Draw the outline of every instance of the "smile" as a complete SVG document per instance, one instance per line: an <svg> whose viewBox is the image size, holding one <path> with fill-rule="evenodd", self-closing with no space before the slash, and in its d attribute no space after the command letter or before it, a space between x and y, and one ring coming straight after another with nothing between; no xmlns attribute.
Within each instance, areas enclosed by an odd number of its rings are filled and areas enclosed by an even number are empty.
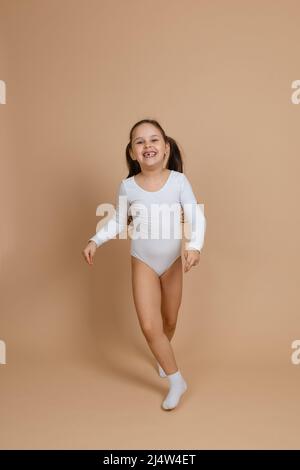
<svg viewBox="0 0 300 470"><path fill-rule="evenodd" d="M144 152L143 155L145 158L151 158L155 156L157 152L153 152L154 151L150 152Z"/></svg>

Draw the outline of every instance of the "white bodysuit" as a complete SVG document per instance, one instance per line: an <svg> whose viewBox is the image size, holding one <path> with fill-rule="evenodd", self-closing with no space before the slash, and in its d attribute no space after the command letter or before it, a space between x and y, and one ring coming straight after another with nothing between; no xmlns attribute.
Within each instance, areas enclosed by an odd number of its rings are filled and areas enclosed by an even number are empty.
<svg viewBox="0 0 300 470"><path fill-rule="evenodd" d="M188 225L184 234L188 241L185 245L186 250L202 250L206 228L206 220L193 192L191 185L185 174L171 169L168 178L162 188L157 191L147 191L140 187L132 176L121 181L118 192L115 215L88 241L93 240L98 247L127 228L128 215L132 216L132 223L128 231L131 239L131 255L142 261L155 271L159 277L166 272L181 254L182 231L181 214L181 208L184 214L184 220Z"/></svg>

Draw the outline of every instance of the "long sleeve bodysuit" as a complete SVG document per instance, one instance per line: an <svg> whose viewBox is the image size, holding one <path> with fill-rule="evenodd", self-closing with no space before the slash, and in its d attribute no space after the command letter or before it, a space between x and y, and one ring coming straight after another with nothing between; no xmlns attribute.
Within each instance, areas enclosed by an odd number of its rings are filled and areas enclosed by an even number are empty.
<svg viewBox="0 0 300 470"><path fill-rule="evenodd" d="M121 180L118 190L115 215L89 240L93 240L98 247L127 228L128 215L132 216L132 223L129 232L131 239L131 255L141 260L156 272L159 277L181 256L181 243L182 239L181 222L181 208L184 214L184 220L187 224L184 234L188 240L185 245L186 250L202 250L206 228L206 219L196 199L189 181L185 174L171 169L169 176L163 187L157 191L146 191L136 183L134 176Z"/></svg>

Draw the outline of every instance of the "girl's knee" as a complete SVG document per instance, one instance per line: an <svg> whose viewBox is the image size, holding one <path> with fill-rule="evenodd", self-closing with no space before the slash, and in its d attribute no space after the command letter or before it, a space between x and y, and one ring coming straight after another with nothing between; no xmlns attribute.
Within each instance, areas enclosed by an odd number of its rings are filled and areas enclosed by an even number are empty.
<svg viewBox="0 0 300 470"><path fill-rule="evenodd" d="M145 323L141 325L143 333L145 337L148 341L153 341L155 340L164 334L163 327L158 327L157 325L153 325L150 321L150 323Z"/></svg>
<svg viewBox="0 0 300 470"><path fill-rule="evenodd" d="M177 322L169 319L164 319L164 323L163 321L164 327L164 331L172 332L175 331Z"/></svg>

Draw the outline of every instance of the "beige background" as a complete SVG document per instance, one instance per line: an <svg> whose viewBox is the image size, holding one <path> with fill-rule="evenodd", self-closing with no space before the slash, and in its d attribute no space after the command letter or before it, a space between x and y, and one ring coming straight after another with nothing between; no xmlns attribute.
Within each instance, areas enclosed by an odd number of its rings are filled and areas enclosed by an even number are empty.
<svg viewBox="0 0 300 470"><path fill-rule="evenodd" d="M299 133L300 105L291 104L291 82L299 78L300 4L296 1L275 1L73 0L0 0L0 78L7 83L7 103L0 106L1 180L1 302L0 339L7 343L7 365L0 365L1 448L105 448L109 449L292 448L299 448L299 406L300 366L291 365L292 341L300 338L299 285ZM190 387L178 409L167 413L159 408L167 390L167 382L157 376L154 359L138 326L131 290L129 240L111 240L98 250L93 268L84 263L81 251L97 225L96 206L102 202L114 202L116 186L127 174L125 150L131 125L143 117L157 118L168 134L177 140L184 153L185 170L199 201L204 203L207 220L206 238L200 264L184 275L184 291L178 326L173 342L178 363Z"/></svg>

